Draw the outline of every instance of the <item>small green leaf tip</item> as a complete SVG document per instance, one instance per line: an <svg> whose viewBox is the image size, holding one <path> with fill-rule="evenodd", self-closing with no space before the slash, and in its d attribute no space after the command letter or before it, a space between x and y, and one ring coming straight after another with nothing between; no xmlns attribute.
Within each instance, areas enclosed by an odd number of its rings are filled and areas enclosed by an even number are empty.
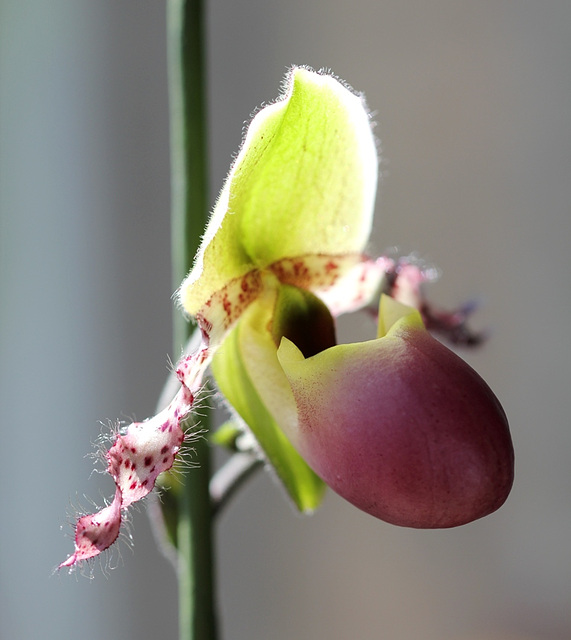
<svg viewBox="0 0 571 640"><path fill-rule="evenodd" d="M257 297L262 287L256 274L259 270L281 271L290 269L288 262L297 257L315 256L304 265L312 270L324 269L325 262L319 256L359 256L363 250L370 234L377 184L378 164L376 146L364 100L332 76L295 66L286 78L286 93L274 103L260 110L250 124L240 152L230 172L213 212L193 268L179 290L179 300L186 312L200 318L203 313L213 325L221 317L214 307L234 304L241 310L231 317L236 320L245 305Z"/></svg>

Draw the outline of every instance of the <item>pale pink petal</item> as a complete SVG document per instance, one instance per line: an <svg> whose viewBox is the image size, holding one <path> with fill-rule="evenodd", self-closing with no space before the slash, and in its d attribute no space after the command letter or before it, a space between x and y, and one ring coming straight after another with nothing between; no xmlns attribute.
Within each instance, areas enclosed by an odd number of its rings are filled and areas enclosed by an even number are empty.
<svg viewBox="0 0 571 640"><path fill-rule="evenodd" d="M334 317L360 309L378 300L386 274L394 268L395 262L390 258L382 256L375 260L364 257L357 263L343 273L340 278L329 286L316 291L316 293L327 306Z"/></svg>
<svg viewBox="0 0 571 640"><path fill-rule="evenodd" d="M81 517L76 524L75 533L75 551L66 561L60 564L58 568L71 567L82 561L92 558L111 546L119 536L121 521L121 490L117 488L113 502L98 513Z"/></svg>
<svg viewBox="0 0 571 640"><path fill-rule="evenodd" d="M189 413L191 405L186 405L181 402L182 389L167 409L153 418L141 423L133 423L129 425L125 434L117 436L114 444L106 455L108 462L107 470L115 481L122 494L122 507L124 508L146 496L153 489L158 474L171 468L184 439L184 434L179 422Z"/></svg>
<svg viewBox="0 0 571 640"><path fill-rule="evenodd" d="M200 328L205 342L213 347L221 343L226 335L241 315L247 306L259 296L263 288L263 273L256 269L230 281L222 288L216 291L197 313L196 318Z"/></svg>
<svg viewBox="0 0 571 640"><path fill-rule="evenodd" d="M195 354L186 357L179 363L176 373L182 387L170 404L156 416L143 422L130 424L124 431L117 434L112 446L105 456L108 464L107 471L114 479L116 486L115 496L112 503L97 513L80 517L75 528L75 552L58 568L73 567L81 562L95 557L112 545L118 538L124 511L133 503L147 496L153 490L158 474L171 468L185 438L181 423L190 413L202 384L202 378L211 358L211 350L204 343Z"/></svg>

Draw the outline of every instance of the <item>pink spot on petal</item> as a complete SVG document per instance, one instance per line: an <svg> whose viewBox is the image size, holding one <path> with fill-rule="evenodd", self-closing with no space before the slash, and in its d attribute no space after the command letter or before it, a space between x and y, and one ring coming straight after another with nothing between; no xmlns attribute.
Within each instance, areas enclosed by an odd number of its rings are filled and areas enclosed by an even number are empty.
<svg viewBox="0 0 571 640"><path fill-rule="evenodd" d="M75 551L59 568L70 567L96 556L113 544L118 537L122 519L122 512L132 504L148 495L152 490L159 474L171 468L185 436L180 425L192 409L195 395L201 387L203 376L213 353L203 344L198 352L183 359L176 371L182 386L172 402L159 415L140 423L133 423L116 435L112 446L106 454L107 471L114 479L116 486L115 496L111 504L95 514L82 516L75 524Z"/></svg>

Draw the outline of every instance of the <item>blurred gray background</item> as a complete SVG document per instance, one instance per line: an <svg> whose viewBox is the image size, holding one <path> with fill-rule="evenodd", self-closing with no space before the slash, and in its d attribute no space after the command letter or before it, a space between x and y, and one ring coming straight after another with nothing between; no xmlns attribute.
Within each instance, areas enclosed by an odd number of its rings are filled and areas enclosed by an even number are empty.
<svg viewBox="0 0 571 640"><path fill-rule="evenodd" d="M493 516L456 530L427 532L395 528L366 516L331 494L314 518L297 517L269 476L260 473L221 518L218 529L220 610L226 639L567 640L571 637L571 295L571 3L567 0L427 0L289 0L212 0L208 11L210 131L213 200L253 107L276 96L286 68L293 63L329 68L367 95L382 143L384 173L372 250L380 252L393 245L418 252L443 268L443 278L431 288L432 299L447 306L475 297L483 303L474 325L491 329L491 340L482 350L461 354L490 382L510 417L517 456L517 481L507 504ZM0 640L176 638L175 574L156 549L144 509L134 515L135 554L123 546L123 561L106 577L96 570L94 580L50 572L72 549L72 541L59 530L76 505L113 493L110 478L92 474L91 447L106 420L151 415L172 356L169 239L169 173L164 1L156 0L2 0L0 5L1 115L1 287ZM345 338L362 339L373 335L367 321L342 325Z"/></svg>

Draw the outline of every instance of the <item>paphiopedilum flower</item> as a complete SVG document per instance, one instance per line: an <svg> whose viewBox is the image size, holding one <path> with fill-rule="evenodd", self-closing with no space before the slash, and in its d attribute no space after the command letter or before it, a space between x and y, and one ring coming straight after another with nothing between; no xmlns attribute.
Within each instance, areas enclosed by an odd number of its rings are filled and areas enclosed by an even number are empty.
<svg viewBox="0 0 571 640"><path fill-rule="evenodd" d="M410 260L368 259L364 254L371 228L378 172L376 146L364 99L330 75L295 67L288 76L285 95L255 115L216 205L194 265L177 294L182 308L198 322L204 340L199 349L181 361L176 369L182 388L163 414L120 431L105 459L117 486L114 501L99 514L82 516L76 528L76 552L61 566L70 566L96 555L116 538L124 509L150 492L159 472L169 469L185 437L179 424L191 411L205 371L211 363L215 381L242 427L254 434L258 453L268 461L301 512L318 507L326 484L363 510L392 523L418 527L443 527L466 523L498 508L509 492L513 475L513 453L505 415L491 391L472 369L429 334L417 309L421 311L428 326L463 329L464 313L448 316L431 313L420 294L420 285L430 274ZM349 345L336 345L334 316L372 304L383 290L377 339Z"/></svg>

